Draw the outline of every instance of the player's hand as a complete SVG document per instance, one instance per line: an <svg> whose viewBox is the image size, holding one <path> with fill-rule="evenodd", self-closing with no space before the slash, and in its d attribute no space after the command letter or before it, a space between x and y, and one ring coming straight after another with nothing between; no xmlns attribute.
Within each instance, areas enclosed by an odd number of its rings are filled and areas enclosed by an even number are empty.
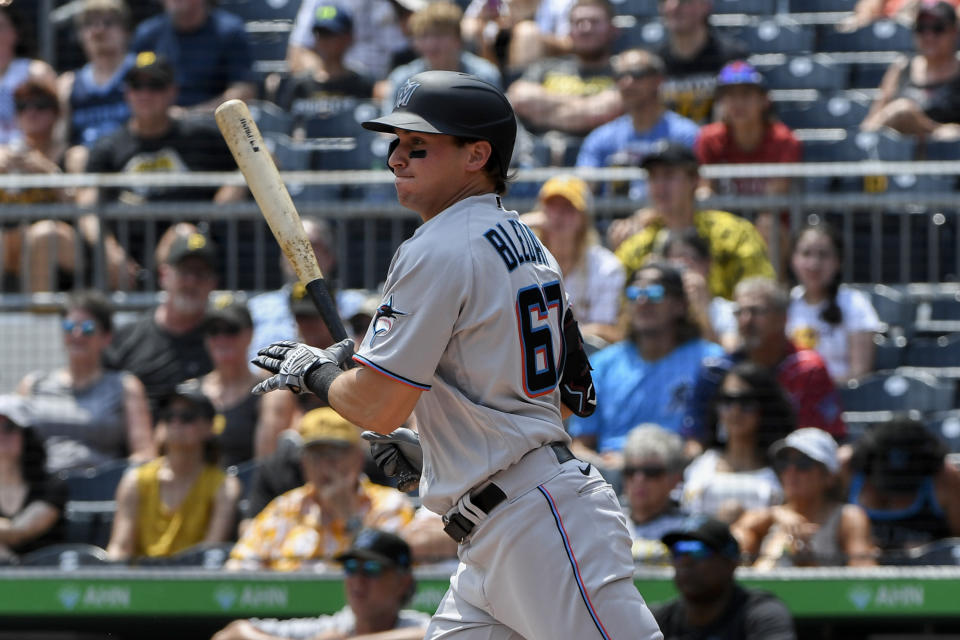
<svg viewBox="0 0 960 640"><path fill-rule="evenodd" d="M387 436L373 431L365 431L360 435L371 444L370 449L373 459L388 477L395 477L400 473L401 457L418 474L422 473L423 459L423 454L418 434L408 428L400 427Z"/></svg>
<svg viewBox="0 0 960 640"><path fill-rule="evenodd" d="M284 388L288 389L296 393L302 393L308 390L305 383L306 377L310 372L326 363L332 363L343 369L353 354L354 342L350 339L345 339L325 349L320 349L292 341L279 341L259 351L252 363L274 374L276 374L254 386L252 393L258 395Z"/></svg>

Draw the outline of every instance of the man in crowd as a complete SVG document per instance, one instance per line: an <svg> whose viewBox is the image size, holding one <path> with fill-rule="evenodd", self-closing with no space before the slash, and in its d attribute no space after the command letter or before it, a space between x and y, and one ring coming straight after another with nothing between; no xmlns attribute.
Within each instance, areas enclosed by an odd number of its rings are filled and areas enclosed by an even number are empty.
<svg viewBox="0 0 960 640"><path fill-rule="evenodd" d="M578 167L639 166L644 157L661 141L668 140L692 147L697 136L698 125L666 108L660 94L665 71L663 62L658 56L642 49L632 49L619 54L613 61L616 84L627 114L597 128L588 135L581 146L576 163ZM642 201L647 199L647 185L645 180L634 180L629 186L629 198Z"/></svg>

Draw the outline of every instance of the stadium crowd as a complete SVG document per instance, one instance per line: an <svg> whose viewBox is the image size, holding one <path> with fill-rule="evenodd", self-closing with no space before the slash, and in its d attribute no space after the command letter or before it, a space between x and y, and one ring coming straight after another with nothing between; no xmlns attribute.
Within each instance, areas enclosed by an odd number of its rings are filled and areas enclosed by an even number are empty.
<svg viewBox="0 0 960 640"><path fill-rule="evenodd" d="M352 114L359 106L388 111L404 99L405 80L424 69L464 70L504 89L522 124L515 167L557 167L535 193L538 206L521 217L558 260L590 351L599 404L597 413L568 423L576 456L597 466L621 494L638 564L675 565L680 601L656 614L677 635L715 625L748 625L764 620L755 637L792 637L781 604L733 585L733 567L852 566L917 563L926 551L960 537L960 472L921 404L874 424L846 424L844 393L880 370L877 347L888 325L864 290L843 282L844 240L823 215L795 227L781 211L739 212L700 208L705 196L796 194L804 185L786 178L704 179L701 165L800 162L804 143L778 115L768 74L749 61L750 47L711 26L711 0L658 0L662 39L644 44L616 26L619 12L608 0L471 0L303 0L291 28L284 72L255 74L256 47L228 1L164 0L150 10L118 0L81 0L72 21L84 64L62 71L32 56L22 0L0 4L0 173L125 173L232 170L233 161L210 119L214 108L229 97L270 102L289 116L290 140L362 134ZM276 339L297 339L322 349L333 340L288 267L273 292L218 291L224 238L217 226L164 220L156 238L135 229L123 238L94 214L105 203L236 202L249 198L243 187L136 186L4 189L0 201L13 204L72 202L86 213L74 225L65 220L4 221L1 237L5 288L70 293L61 311L65 367L28 373L13 393L0 396L0 561L24 564L50 544L83 543L100 547L106 561L152 567L224 549L226 570L345 570L349 608L328 620L235 622L216 638L310 637L325 630L374 633L401 626L422 634L423 619L403 608L413 588L410 567L452 559L457 553L438 516L418 506L417 496L400 493L371 461L358 429L308 395L248 393L263 375L246 364L257 349ZM862 29L878 16L895 15L913 32L914 51L891 64L860 124L863 131L904 136L924 144L960 138L960 73L957 2L861 3L835 26L840 33ZM161 302L125 324L115 323L109 295L91 290L90 264L100 246L109 288L136 289L154 264ZM117 502L97 528L70 522L68 504L84 481ZM341 291L342 317L359 341L376 315L377 292ZM334 229L322 219L303 220L324 272L336 274ZM577 167L642 167L645 179L591 185L576 175ZM595 220L594 198L623 195L638 203L635 213L602 227ZM360 578L395 595L387 611L374 611L354 585ZM345 188L324 192L324 197L354 197ZM334 168L317 155L306 168ZM356 168L372 168L383 159L369 156ZM703 609L710 597L731 608Z"/></svg>

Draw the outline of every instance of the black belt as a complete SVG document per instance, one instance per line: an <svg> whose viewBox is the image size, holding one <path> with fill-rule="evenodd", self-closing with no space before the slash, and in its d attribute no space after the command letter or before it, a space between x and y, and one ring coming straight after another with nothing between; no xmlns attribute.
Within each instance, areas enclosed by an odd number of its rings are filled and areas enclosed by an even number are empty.
<svg viewBox="0 0 960 640"><path fill-rule="evenodd" d="M470 497L471 503L485 514L488 514L508 497L495 483L491 483ZM472 531L476 524L458 512L443 516L444 530L458 544L463 542ZM565 443L554 442L547 445L552 449L557 459L558 463L563 464L575 457Z"/></svg>

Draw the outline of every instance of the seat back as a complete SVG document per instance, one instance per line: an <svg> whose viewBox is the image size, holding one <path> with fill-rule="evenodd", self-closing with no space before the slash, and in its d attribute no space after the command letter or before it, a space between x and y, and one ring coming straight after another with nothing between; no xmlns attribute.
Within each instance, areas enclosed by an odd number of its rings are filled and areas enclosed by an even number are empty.
<svg viewBox="0 0 960 640"><path fill-rule="evenodd" d="M954 399L954 386L944 382L927 372L898 372L878 372L850 382L840 388L841 400L845 411L857 412L904 411L914 410L931 413L952 408Z"/></svg>
<svg viewBox="0 0 960 640"><path fill-rule="evenodd" d="M104 549L95 545L80 543L67 543L45 547L21 556L19 562L20 566L35 567L56 567L63 571L72 571L82 567L90 567L103 566L111 564Z"/></svg>

